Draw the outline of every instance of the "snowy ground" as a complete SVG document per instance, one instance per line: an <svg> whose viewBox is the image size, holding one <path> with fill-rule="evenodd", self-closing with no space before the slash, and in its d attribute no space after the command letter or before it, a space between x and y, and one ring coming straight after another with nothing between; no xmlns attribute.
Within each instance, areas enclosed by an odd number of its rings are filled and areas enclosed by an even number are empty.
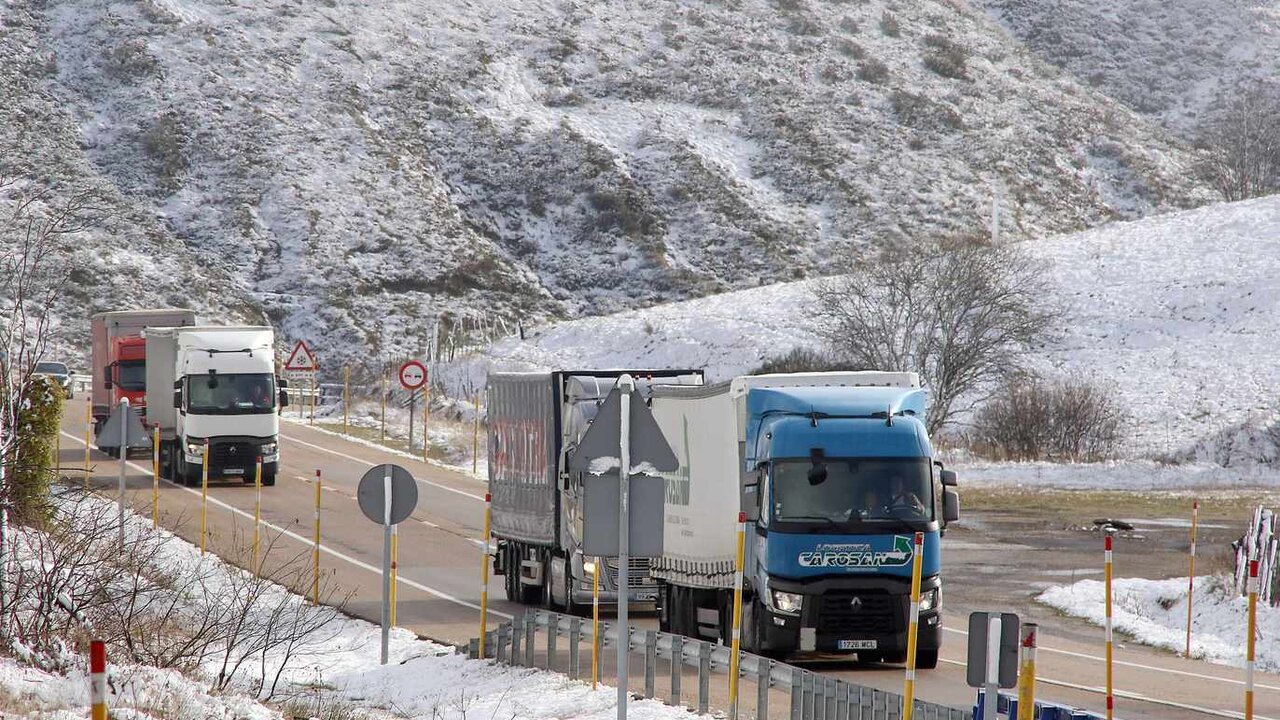
<svg viewBox="0 0 1280 720"><path fill-rule="evenodd" d="M1280 418L1276 401L1280 367L1274 360L1270 340L1280 333L1280 197L1213 206L1026 243L1027 251L1047 264L1049 283L1046 294L1060 310L1053 343L1032 352L1031 364L1046 375L1085 378L1115 391L1133 415L1124 457L1134 459L1173 456L1184 467L1110 466L1100 469L1108 478L1133 477L1145 484L1238 484L1259 471L1254 464L1274 465L1280 433L1269 431ZM819 347L813 292L816 280L762 287L608 316L567 322L528 331L525 340L506 338L487 347L480 356L442 368L437 376L447 383L473 384L489 369L542 369L554 367L705 367L710 380L722 380L750 370L795 347ZM993 480L1024 474L1028 468L982 468L978 474ZM1038 478L1072 471L1032 468ZM1075 474L1090 475L1100 468L1086 468Z"/></svg>
<svg viewBox="0 0 1280 720"><path fill-rule="evenodd" d="M617 691L603 685L597 690L557 674L466 660L448 647L419 639L403 628L392 631L388 666L379 666L380 632L376 625L342 616L324 629L284 671L282 687L270 705L258 702L250 689L275 671L270 657L262 669L248 667L247 674L230 692L209 691L212 667L196 668L189 674L126 663L109 657L109 705L115 718L188 717L262 719L282 718L282 710L303 717L430 718L434 720L462 720L468 716L526 720L613 717ZM57 719L86 717L89 683L82 669L64 675L38 669L13 658L0 658L0 709L8 718L13 714ZM244 573L211 555L202 559L197 548L179 538L163 533L166 561L211 572L211 582L229 583ZM686 709L668 707L657 701L636 701L630 706L634 717L644 719L688 717ZM305 600L276 586L272 591L289 603L304 605ZM131 514L134 531L149 531L149 523ZM72 652L69 665L84 668L86 659Z"/></svg>
<svg viewBox="0 0 1280 720"><path fill-rule="evenodd" d="M1185 649L1188 579L1183 577L1161 580L1128 578L1115 580L1113 588L1113 622L1116 630L1132 637L1140 643L1181 653ZM1233 595L1218 577L1196 577L1196 590L1193 600L1192 655L1220 664L1243 666L1247 633L1247 599ZM1101 580L1082 580L1071 585L1049 588L1037 598L1040 602L1101 626L1105 617L1104 586ZM1280 671L1280 609L1260 605L1258 609L1257 662L1259 669L1271 672Z"/></svg>

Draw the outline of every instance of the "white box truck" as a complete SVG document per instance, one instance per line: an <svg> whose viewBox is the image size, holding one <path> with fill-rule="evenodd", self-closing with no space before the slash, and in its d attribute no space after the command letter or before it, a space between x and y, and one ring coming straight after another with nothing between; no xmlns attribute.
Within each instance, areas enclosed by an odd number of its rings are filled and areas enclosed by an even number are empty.
<svg viewBox="0 0 1280 720"><path fill-rule="evenodd" d="M145 333L147 359L146 386L150 422L159 424L161 431L161 465L163 477L192 486L201 482L203 455L208 452L210 478L240 478L253 483L257 457L263 458L263 485L274 485L279 461L279 410L288 403L287 393L279 387L275 371L274 334L270 327L242 326L198 326L173 328L148 328Z"/></svg>

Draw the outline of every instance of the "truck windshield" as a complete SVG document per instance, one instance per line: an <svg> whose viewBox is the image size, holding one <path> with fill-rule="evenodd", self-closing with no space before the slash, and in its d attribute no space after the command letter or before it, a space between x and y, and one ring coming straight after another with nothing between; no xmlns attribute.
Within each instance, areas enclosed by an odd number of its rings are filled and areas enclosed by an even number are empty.
<svg viewBox="0 0 1280 720"><path fill-rule="evenodd" d="M140 360L118 361L118 384L121 389L128 391L142 391L146 390L145 377L145 360Z"/></svg>
<svg viewBox="0 0 1280 720"><path fill-rule="evenodd" d="M818 461L818 466L825 469L825 479L821 472L810 474L815 464L809 460L780 461L773 463L771 508L773 520L781 522L811 522L841 524L849 522L915 522L933 520L933 508L928 458L873 458L839 459L825 458Z"/></svg>
<svg viewBox="0 0 1280 720"><path fill-rule="evenodd" d="M195 414L261 414L274 412L275 395L274 379L271 374L219 374L206 376L192 376L188 378L187 412Z"/></svg>
<svg viewBox="0 0 1280 720"><path fill-rule="evenodd" d="M36 366L34 372L39 373L57 375L67 375L69 371L65 364L56 362L39 362Z"/></svg>

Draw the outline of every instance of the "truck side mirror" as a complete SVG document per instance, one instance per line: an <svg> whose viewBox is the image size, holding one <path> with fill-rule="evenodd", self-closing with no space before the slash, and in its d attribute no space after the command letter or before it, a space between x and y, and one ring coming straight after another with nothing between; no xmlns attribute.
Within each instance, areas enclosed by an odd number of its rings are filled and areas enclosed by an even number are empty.
<svg viewBox="0 0 1280 720"><path fill-rule="evenodd" d="M946 523L957 522L960 518L960 499L957 491L945 488L943 496L943 510L944 520Z"/></svg>
<svg viewBox="0 0 1280 720"><path fill-rule="evenodd" d="M108 365L103 368L104 388L109 390L113 388L112 373L112 365Z"/></svg>
<svg viewBox="0 0 1280 720"><path fill-rule="evenodd" d="M958 479L955 471L947 470L941 470L941 482L944 487L956 487L958 484Z"/></svg>
<svg viewBox="0 0 1280 720"><path fill-rule="evenodd" d="M754 472L742 473L741 478L740 511L745 514L748 522L754 522L759 519L760 511L760 489L763 471L758 470Z"/></svg>
<svg viewBox="0 0 1280 720"><path fill-rule="evenodd" d="M175 390L173 393L173 407L177 409L181 409L182 405L182 394L181 390Z"/></svg>
<svg viewBox="0 0 1280 720"><path fill-rule="evenodd" d="M280 389L278 392L278 401L281 408L287 407L289 405L290 401L288 392L284 389Z"/></svg>

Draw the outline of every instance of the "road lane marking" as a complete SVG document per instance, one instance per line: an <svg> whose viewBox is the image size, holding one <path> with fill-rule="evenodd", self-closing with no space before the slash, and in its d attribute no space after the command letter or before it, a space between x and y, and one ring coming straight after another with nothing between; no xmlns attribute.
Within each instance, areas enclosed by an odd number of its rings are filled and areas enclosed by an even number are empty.
<svg viewBox="0 0 1280 720"><path fill-rule="evenodd" d="M1168 700L1156 699L1133 692L1116 689L1112 692L1116 697L1153 704L1177 708L1216 716L1236 719L1243 718L1243 713L1209 708ZM1085 685L1052 679L1041 675L1036 675L1036 682L1073 689L1096 694L1106 694L1104 688ZM942 658L941 662L966 668L966 663ZM1278 719L1255 714L1254 720L1276 720ZM1037 649L1043 649L1042 645Z"/></svg>
<svg viewBox="0 0 1280 720"><path fill-rule="evenodd" d="M1244 681L1222 676L1217 676L1170 668L1149 665L1116 659L1114 664L1145 670L1216 681L1237 685L1244 685ZM1106 658L1078 652L1058 649L1039 644L1038 649L1047 652L1100 662L1104 662ZM1280 686L1263 684L1255 684L1255 687L1272 690L1280 690ZM967 631L946 627L945 631L967 636Z"/></svg>
<svg viewBox="0 0 1280 720"><path fill-rule="evenodd" d="M378 464L337 451L307 442L293 437L280 434L279 437L298 444L361 464L367 467L373 467ZM414 478L417 482L461 495L479 501L483 501L484 497L428 480ZM376 451L376 448L370 448Z"/></svg>
<svg viewBox="0 0 1280 720"><path fill-rule="evenodd" d="M444 592L398 575L397 579L399 583L436 597L480 612L480 606ZM381 568L375 566L321 544L320 550L338 559L381 576ZM262 525L290 538L298 541L309 547L314 547L314 540L295 533L282 526L263 520ZM252 521L254 515L210 496L207 501ZM201 498L201 491L161 479L169 486ZM127 460L127 465L148 476L152 476L152 469ZM84 446L83 439L65 431L61 431L62 435ZM513 619L512 615L488 608L489 614L508 619Z"/></svg>

